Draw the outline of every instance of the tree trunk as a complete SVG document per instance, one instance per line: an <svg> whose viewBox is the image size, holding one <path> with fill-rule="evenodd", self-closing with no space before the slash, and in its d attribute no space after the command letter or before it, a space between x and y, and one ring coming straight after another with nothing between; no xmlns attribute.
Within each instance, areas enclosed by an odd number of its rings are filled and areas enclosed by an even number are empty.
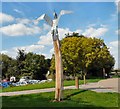
<svg viewBox="0 0 120 109"><path fill-rule="evenodd" d="M103 68L103 78L105 78L105 68Z"/></svg>
<svg viewBox="0 0 120 109"><path fill-rule="evenodd" d="M55 94L55 100L59 101L63 99L63 72L62 59L61 53L59 40L58 39L53 42L54 44L55 57L55 61L56 73L56 81Z"/></svg>
<svg viewBox="0 0 120 109"><path fill-rule="evenodd" d="M84 86L86 83L86 74L83 75L84 81Z"/></svg>
<svg viewBox="0 0 120 109"><path fill-rule="evenodd" d="M79 81L78 77L75 77L75 83L76 89L79 89Z"/></svg>

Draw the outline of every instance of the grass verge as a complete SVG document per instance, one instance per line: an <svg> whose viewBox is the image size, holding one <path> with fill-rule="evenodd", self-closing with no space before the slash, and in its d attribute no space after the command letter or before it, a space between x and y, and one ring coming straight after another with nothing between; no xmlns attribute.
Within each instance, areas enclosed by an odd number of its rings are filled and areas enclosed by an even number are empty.
<svg viewBox="0 0 120 109"><path fill-rule="evenodd" d="M83 90L79 90L73 89L75 90L64 90L64 100L61 102L53 102L54 98L54 92L43 93L37 94L24 95L16 96L6 97L2 97L2 102L3 108L14 107L15 109L19 107L25 108L25 109L29 107L34 109L36 107L64 107L62 108L69 107L81 107L80 109L83 107L92 107L98 109L97 107L101 107L100 109L103 109L105 107L118 107L118 94L116 93L98 93L91 91Z"/></svg>

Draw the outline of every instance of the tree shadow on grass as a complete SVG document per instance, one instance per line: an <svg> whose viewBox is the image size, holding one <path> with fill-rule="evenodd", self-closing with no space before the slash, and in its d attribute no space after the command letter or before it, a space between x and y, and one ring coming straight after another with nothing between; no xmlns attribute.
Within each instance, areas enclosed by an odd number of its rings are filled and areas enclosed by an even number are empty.
<svg viewBox="0 0 120 109"><path fill-rule="evenodd" d="M88 90L81 90L79 91L66 96L63 100L69 100L71 97L81 93L86 91Z"/></svg>
<svg viewBox="0 0 120 109"><path fill-rule="evenodd" d="M76 108L81 109L119 109L119 107L98 107L89 103L89 102L84 101L81 99L79 99L79 101L76 101L72 100L71 97L75 96L81 93L88 91L89 90L80 90L77 92L73 93L66 96L63 100L66 100L74 102L79 102L80 101L82 103L78 103L81 104L79 106L81 107L75 106L77 107L65 107L65 109L75 109L73 108L78 109Z"/></svg>
<svg viewBox="0 0 120 109"><path fill-rule="evenodd" d="M78 94L86 92L88 90L78 90L78 91L68 95L63 99L65 101L75 103L74 105L76 106L71 107L74 108L87 109L91 108L92 109L95 107L95 106L91 104L88 102L84 101L80 98L77 100L72 99L72 97L79 95ZM77 105L77 104L78 104L79 105ZM66 106L66 108L67 108L67 107ZM70 107L69 106L69 108L70 108ZM97 108L96 107L96 109L97 109ZM76 104L76 105L75 105L75 104Z"/></svg>

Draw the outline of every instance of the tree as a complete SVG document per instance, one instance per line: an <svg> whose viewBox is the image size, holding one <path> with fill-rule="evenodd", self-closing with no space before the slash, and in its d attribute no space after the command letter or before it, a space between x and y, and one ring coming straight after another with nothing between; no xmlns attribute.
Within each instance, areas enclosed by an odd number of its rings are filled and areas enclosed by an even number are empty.
<svg viewBox="0 0 120 109"><path fill-rule="evenodd" d="M80 73L86 78L85 76L90 73L95 76L101 76L101 72L104 67L108 74L113 67L115 62L113 57L110 53L109 50L105 44L103 40L96 38L89 38L82 35L80 35L73 33L75 34L73 34L69 36L69 34L66 35L66 38L62 39L61 42L62 60L63 58L64 74L67 75L73 75L74 77ZM52 58L51 64L51 68L54 69L54 58Z"/></svg>
<svg viewBox="0 0 120 109"><path fill-rule="evenodd" d="M18 49L17 63L17 73L20 75L24 73L24 65L25 61L24 63L26 56L25 51L24 50L20 50Z"/></svg>
<svg viewBox="0 0 120 109"><path fill-rule="evenodd" d="M64 39L61 41L62 47L61 45L62 56L64 69L64 73L65 71L67 75L71 75L75 77L77 73L81 72L80 71L80 66L79 68L80 64L80 63L79 59L80 61L82 57L79 56L82 51L80 43L81 43L79 39L80 38L74 37L69 37ZM79 45L79 49L78 47Z"/></svg>
<svg viewBox="0 0 120 109"><path fill-rule="evenodd" d="M0 68L2 71L2 78L9 78L11 76L15 75L16 71L16 60L11 58L11 57L8 56L4 54L0 54L0 58L1 56L0 61Z"/></svg>
<svg viewBox="0 0 120 109"><path fill-rule="evenodd" d="M14 76L18 78L18 79L23 76L30 76L34 79L38 79L41 80L46 79L46 74L48 71L50 67L50 64L51 60L49 59L45 59L45 56L44 55L40 55L32 53L32 52L27 53L26 54L24 50L18 50L18 54L16 58L17 59L14 59L6 55L2 54L0 54L0 68L2 71L2 77L5 78L9 78L10 76Z"/></svg>
<svg viewBox="0 0 120 109"><path fill-rule="evenodd" d="M31 75L32 77L32 78L36 79L40 79L41 80L46 79L46 74L49 69L50 64L50 60L49 59L45 59L45 56L41 55L34 54L31 52L27 54L26 53L26 57L24 61L24 69L21 70L24 71L23 75Z"/></svg>

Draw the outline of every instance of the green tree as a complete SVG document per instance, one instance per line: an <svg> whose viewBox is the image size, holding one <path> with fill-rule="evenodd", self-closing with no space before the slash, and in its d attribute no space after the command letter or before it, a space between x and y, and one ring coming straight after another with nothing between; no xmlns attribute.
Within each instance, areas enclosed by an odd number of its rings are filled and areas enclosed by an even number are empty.
<svg viewBox="0 0 120 109"><path fill-rule="evenodd" d="M109 50L105 44L103 40L96 38L89 38L82 35L80 35L73 33L73 34L69 36L69 34L66 35L66 39L65 37L61 42L62 60L63 58L64 73L67 75L73 75L74 77L80 73L84 76L85 79L86 74L92 73L93 75L100 76L100 74L103 68L105 68L105 70L109 72L107 72L108 74L113 67L115 62L113 57L110 53ZM55 69L54 65L54 58L52 58L51 65L52 70Z"/></svg>
<svg viewBox="0 0 120 109"><path fill-rule="evenodd" d="M50 60L49 59L45 59L45 56L41 55L34 54L30 52L31 53L26 54L26 58L24 62L24 70L23 68L24 74L22 75L30 75L33 77L31 78L37 79L41 79L39 80L46 79L46 74L49 69L50 65Z"/></svg>
<svg viewBox="0 0 120 109"><path fill-rule="evenodd" d="M80 68L80 64L81 64L79 60L81 60L82 57L78 56L80 55L82 51L80 42L79 38L75 37L67 37L69 38L65 38L61 41L62 47L61 46L62 55L64 70L64 72L68 75L73 75L75 78L76 74L77 74L79 73L81 69Z"/></svg>
<svg viewBox="0 0 120 109"><path fill-rule="evenodd" d="M19 50L18 48L18 54L16 58L17 62L17 73L20 77L24 72L24 68L25 64L26 54L24 50Z"/></svg>
<svg viewBox="0 0 120 109"><path fill-rule="evenodd" d="M46 79L46 74L48 71L50 67L50 64L51 60L49 59L45 59L45 56L32 53L32 52L27 53L26 54L24 50L18 50L18 54L16 58L17 59L14 59L6 55L2 54L0 54L0 68L2 71L2 77L5 78L9 78L10 76L14 76L18 78L18 79L23 76L30 76L34 79L39 79L41 80Z"/></svg>
<svg viewBox="0 0 120 109"><path fill-rule="evenodd" d="M8 78L13 75L16 75L16 60L11 58L11 57L8 56L4 54L0 54L0 58L1 56L0 61L0 68L2 71L2 78Z"/></svg>

